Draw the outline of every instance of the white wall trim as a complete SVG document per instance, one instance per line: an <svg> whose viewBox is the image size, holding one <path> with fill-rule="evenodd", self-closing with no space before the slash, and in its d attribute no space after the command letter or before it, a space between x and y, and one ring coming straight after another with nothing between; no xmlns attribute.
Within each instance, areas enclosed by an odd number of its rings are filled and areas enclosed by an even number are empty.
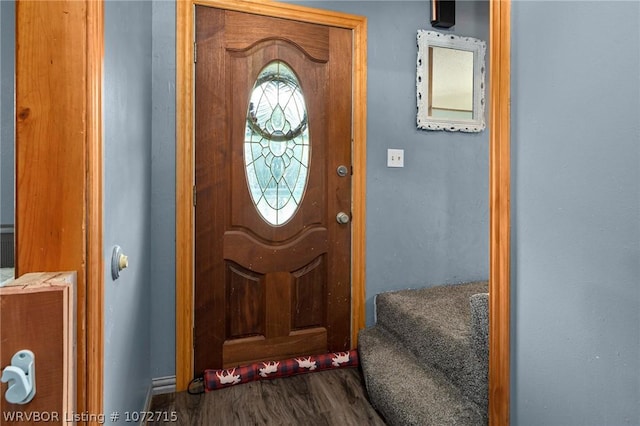
<svg viewBox="0 0 640 426"><path fill-rule="evenodd" d="M144 406L144 411L150 411L151 407L152 397L155 395L171 393L176 391L176 376L174 375L172 376L168 376L156 378L152 378L152 380L147 393Z"/></svg>
<svg viewBox="0 0 640 426"><path fill-rule="evenodd" d="M176 391L176 375L166 376L152 379L151 394L154 395L162 394L171 393Z"/></svg>
<svg viewBox="0 0 640 426"><path fill-rule="evenodd" d="M145 400L145 402L143 407L143 411L147 412L151 411L152 394L153 390L153 385L151 384L148 389Z"/></svg>

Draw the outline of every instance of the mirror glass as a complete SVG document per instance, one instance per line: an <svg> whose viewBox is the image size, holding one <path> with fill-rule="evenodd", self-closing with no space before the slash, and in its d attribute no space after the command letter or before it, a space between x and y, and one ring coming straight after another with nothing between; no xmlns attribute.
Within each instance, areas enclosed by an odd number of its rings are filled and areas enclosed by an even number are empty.
<svg viewBox="0 0 640 426"><path fill-rule="evenodd" d="M417 122L418 128L430 130L440 130L474 132L481 132L485 127L484 113L485 97L485 42L471 37L462 37L430 31L418 31L417 92L418 109Z"/></svg>
<svg viewBox="0 0 640 426"><path fill-rule="evenodd" d="M468 120L473 118L473 52L433 46L428 48L430 57L429 82L430 87L428 103L428 116L447 119L463 119Z"/></svg>

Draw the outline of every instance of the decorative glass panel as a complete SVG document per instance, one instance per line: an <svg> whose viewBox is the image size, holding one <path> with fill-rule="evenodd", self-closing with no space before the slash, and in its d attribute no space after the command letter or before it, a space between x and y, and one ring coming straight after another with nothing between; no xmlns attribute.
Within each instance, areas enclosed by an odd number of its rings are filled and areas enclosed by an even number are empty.
<svg viewBox="0 0 640 426"><path fill-rule="evenodd" d="M307 183L310 152L307 111L303 94L298 80L291 68L283 62L275 61L270 63L261 71L251 92L246 121L244 156L247 181L252 200L262 218L271 225L277 226L285 224L296 212L302 200Z"/></svg>

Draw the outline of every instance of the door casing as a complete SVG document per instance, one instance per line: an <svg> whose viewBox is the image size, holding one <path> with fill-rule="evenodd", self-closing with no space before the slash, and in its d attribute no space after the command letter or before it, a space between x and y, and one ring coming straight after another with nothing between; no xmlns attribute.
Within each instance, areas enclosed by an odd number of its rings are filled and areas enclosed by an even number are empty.
<svg viewBox="0 0 640 426"><path fill-rule="evenodd" d="M357 333L365 324L365 257L366 129L366 18L352 15L272 2L215 0L217 1L177 1L177 32L176 133L176 332L176 389L185 389L193 375L193 311L194 213L193 196L194 174L194 113L193 109L194 101L194 25L193 14L195 4L224 9L351 29L353 33L353 104L352 165L354 172L352 178L352 269L351 344L354 349L357 345Z"/></svg>
<svg viewBox="0 0 640 426"><path fill-rule="evenodd" d="M104 1L76 0L45 2L18 0L16 4L16 81L16 203L15 210L16 232L16 276L31 272L76 271L77 330L76 339L76 412L103 413L103 290L104 282L102 202L103 189L102 182L103 169L102 98L104 35ZM65 197L58 196L63 188ZM36 68L47 72L34 72Z"/></svg>
<svg viewBox="0 0 640 426"><path fill-rule="evenodd" d="M185 390L193 374L193 236L194 228L193 191L193 124L194 84L193 47L194 33L193 10L196 4L244 12L349 28L354 31L353 158L352 310L352 346L357 346L357 331L364 327L365 277L366 107L366 65L367 21L364 17L282 3L241 0L177 0L176 163L176 382L178 390ZM489 285L490 297L489 320L489 422L491 426L509 424L510 398L510 180L510 0L491 0L490 5L490 30L489 121L490 143L489 150L490 268Z"/></svg>
<svg viewBox="0 0 640 426"><path fill-rule="evenodd" d="M511 263L510 206L511 189L510 184L510 83L511 0L490 0L490 28L489 133L489 211L490 215L489 238L489 363L489 403L488 410L490 426L509 425L510 419L510 267Z"/></svg>

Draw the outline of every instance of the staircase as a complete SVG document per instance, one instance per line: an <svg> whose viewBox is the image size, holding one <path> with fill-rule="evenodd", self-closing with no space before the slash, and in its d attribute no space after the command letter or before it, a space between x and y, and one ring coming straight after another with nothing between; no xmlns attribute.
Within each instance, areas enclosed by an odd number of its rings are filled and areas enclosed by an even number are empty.
<svg viewBox="0 0 640 426"><path fill-rule="evenodd" d="M487 425L488 376L488 286L486 281L378 294L376 299L377 325L360 331L359 338L360 360L369 397L374 407L384 416L389 425L431 425L435 426L452 425Z"/></svg>

